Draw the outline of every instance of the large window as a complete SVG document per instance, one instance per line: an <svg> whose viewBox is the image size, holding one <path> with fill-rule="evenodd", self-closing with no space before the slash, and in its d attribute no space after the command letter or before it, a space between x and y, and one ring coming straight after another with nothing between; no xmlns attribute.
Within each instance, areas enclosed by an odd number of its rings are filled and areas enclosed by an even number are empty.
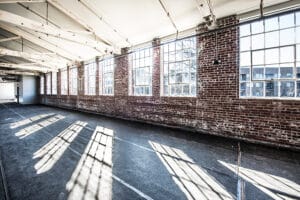
<svg viewBox="0 0 300 200"><path fill-rule="evenodd" d="M68 95L68 81L67 77L68 73L67 74L67 69L65 69L61 71L61 95Z"/></svg>
<svg viewBox="0 0 300 200"><path fill-rule="evenodd" d="M57 93L57 72L52 72L52 95L56 95Z"/></svg>
<svg viewBox="0 0 300 200"><path fill-rule="evenodd" d="M131 54L131 61L132 71L131 75L132 77L131 82L132 88L132 94L137 96L148 95L152 95L152 52L152 48L147 48L149 49L140 50L135 52Z"/></svg>
<svg viewBox="0 0 300 200"><path fill-rule="evenodd" d="M47 73L46 76L46 94L49 95L51 94L51 73Z"/></svg>
<svg viewBox="0 0 300 200"><path fill-rule="evenodd" d="M44 75L41 75L40 78L40 94L44 94Z"/></svg>
<svg viewBox="0 0 300 200"><path fill-rule="evenodd" d="M70 95L77 95L77 67L72 67L74 68L70 68L70 87L69 85L70 91Z"/></svg>
<svg viewBox="0 0 300 200"><path fill-rule="evenodd" d="M87 64L84 67L84 87L85 95L95 95L96 93L96 63L94 62Z"/></svg>
<svg viewBox="0 0 300 200"><path fill-rule="evenodd" d="M300 12L285 14L246 24L240 26L240 88L239 92L241 97L270 98L300 98Z"/></svg>
<svg viewBox="0 0 300 200"><path fill-rule="evenodd" d="M163 79L162 83L163 89L162 96L196 96L196 37L175 41L162 46L161 48L163 65L162 72Z"/></svg>
<svg viewBox="0 0 300 200"><path fill-rule="evenodd" d="M99 73L101 73L101 77L100 75L98 76L102 78L102 94L105 95L113 95L114 93L114 58L111 58L107 59L100 61L99 65L100 67Z"/></svg>

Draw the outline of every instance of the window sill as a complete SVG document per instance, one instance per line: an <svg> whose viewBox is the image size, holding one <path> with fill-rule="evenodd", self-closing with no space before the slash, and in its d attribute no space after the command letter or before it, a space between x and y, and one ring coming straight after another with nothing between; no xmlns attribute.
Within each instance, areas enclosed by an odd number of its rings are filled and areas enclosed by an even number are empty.
<svg viewBox="0 0 300 200"><path fill-rule="evenodd" d="M248 100L246 99L253 100L292 100L299 101L300 99L300 97L241 97L240 95L239 99L243 99Z"/></svg>

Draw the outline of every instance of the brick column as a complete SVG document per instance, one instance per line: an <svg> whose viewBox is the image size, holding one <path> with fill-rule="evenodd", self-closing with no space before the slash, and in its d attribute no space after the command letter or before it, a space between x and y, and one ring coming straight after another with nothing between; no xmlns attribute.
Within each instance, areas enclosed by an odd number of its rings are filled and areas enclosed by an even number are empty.
<svg viewBox="0 0 300 200"><path fill-rule="evenodd" d="M128 96L128 54L128 48L124 48L121 50L121 54L122 55L115 57L115 63L114 82L114 94L116 97L121 96Z"/></svg>
<svg viewBox="0 0 300 200"><path fill-rule="evenodd" d="M67 96L71 95L70 94L70 84L68 83L70 83L69 79L70 81L70 66L67 66Z"/></svg>
<svg viewBox="0 0 300 200"><path fill-rule="evenodd" d="M153 53L153 62L152 87L152 94L154 98L160 98L160 71L161 65L160 44L160 40L161 39L157 38L152 41Z"/></svg>

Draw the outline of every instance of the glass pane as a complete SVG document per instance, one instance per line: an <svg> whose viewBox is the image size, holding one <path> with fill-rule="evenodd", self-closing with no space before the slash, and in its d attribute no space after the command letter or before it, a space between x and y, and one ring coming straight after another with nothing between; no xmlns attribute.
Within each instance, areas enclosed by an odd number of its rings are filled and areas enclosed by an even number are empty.
<svg viewBox="0 0 300 200"><path fill-rule="evenodd" d="M300 23L300 12L297 12L296 15L296 25L298 25L299 27Z"/></svg>
<svg viewBox="0 0 300 200"><path fill-rule="evenodd" d="M252 44L251 42L252 46L252 50L256 49L260 49L264 48L264 34L260 34L258 35L253 35L252 38Z"/></svg>
<svg viewBox="0 0 300 200"><path fill-rule="evenodd" d="M285 82L281 82L280 91L282 97L294 97L295 83L291 81L283 81Z"/></svg>
<svg viewBox="0 0 300 200"><path fill-rule="evenodd" d="M253 68L252 71L253 69L252 74L253 72L252 78L253 76L253 80L259 80L264 79L264 68Z"/></svg>
<svg viewBox="0 0 300 200"><path fill-rule="evenodd" d="M294 48L292 47L282 47L284 48L280 48L280 61L281 63L288 62L293 62L294 60Z"/></svg>
<svg viewBox="0 0 300 200"><path fill-rule="evenodd" d="M296 60L299 61L300 61L300 45L297 45L296 50Z"/></svg>
<svg viewBox="0 0 300 200"><path fill-rule="evenodd" d="M265 51L265 63L268 64L272 64L279 63L279 48L274 48L276 49L269 49Z"/></svg>
<svg viewBox="0 0 300 200"><path fill-rule="evenodd" d="M296 30L296 43L300 43L300 27L297 27Z"/></svg>
<svg viewBox="0 0 300 200"><path fill-rule="evenodd" d="M241 25L240 28L240 36L243 36L250 35L250 24L244 24L246 25Z"/></svg>
<svg viewBox="0 0 300 200"><path fill-rule="evenodd" d="M266 82L266 96L271 96L275 97L273 96L278 96L278 83L276 80L275 82L273 81L271 82Z"/></svg>
<svg viewBox="0 0 300 200"><path fill-rule="evenodd" d="M294 26L295 22L294 24L294 13L290 14L287 14L279 17L280 25L281 30L282 28L286 28Z"/></svg>
<svg viewBox="0 0 300 200"><path fill-rule="evenodd" d="M295 29L293 28L290 29L280 30L280 45L285 45L294 44L295 42Z"/></svg>
<svg viewBox="0 0 300 200"><path fill-rule="evenodd" d="M267 19L265 21L265 29L266 33L268 31L277 30L279 27L278 21L278 17L275 17Z"/></svg>
<svg viewBox="0 0 300 200"><path fill-rule="evenodd" d="M252 54L252 61L253 65L259 65L264 64L264 50L260 50L262 51L253 51Z"/></svg>
<svg viewBox="0 0 300 200"><path fill-rule="evenodd" d="M297 97L300 97L300 81L297 81L297 94L296 92Z"/></svg>
<svg viewBox="0 0 300 200"><path fill-rule="evenodd" d="M296 69L296 78L300 79L300 63Z"/></svg>
<svg viewBox="0 0 300 200"><path fill-rule="evenodd" d="M255 82L254 84L253 82L252 92L252 96L263 96L264 83L262 82Z"/></svg>
<svg viewBox="0 0 300 200"><path fill-rule="evenodd" d="M246 38L241 38L240 41L240 51L243 51L250 50L250 43L251 45L250 41L250 37L244 37Z"/></svg>
<svg viewBox="0 0 300 200"><path fill-rule="evenodd" d="M279 68L277 67L266 67L265 70L265 78L268 79L276 79L278 78L278 74Z"/></svg>
<svg viewBox="0 0 300 200"><path fill-rule="evenodd" d="M261 21L259 21L251 23L251 30L252 34L260 33L264 31L264 27L262 19Z"/></svg>
<svg viewBox="0 0 300 200"><path fill-rule="evenodd" d="M241 83L240 86L240 96L250 96L250 83L246 82L248 83L245 82L243 83Z"/></svg>
<svg viewBox="0 0 300 200"><path fill-rule="evenodd" d="M250 66L251 64L250 52L242 52L244 53L240 53L240 66Z"/></svg>
<svg viewBox="0 0 300 200"><path fill-rule="evenodd" d="M265 34L265 44L266 48L279 46L279 31L273 31L275 32L270 32Z"/></svg>
<svg viewBox="0 0 300 200"><path fill-rule="evenodd" d="M293 78L293 67L281 67L280 70L280 78Z"/></svg>
<svg viewBox="0 0 300 200"><path fill-rule="evenodd" d="M240 81L249 81L250 79L250 68L240 68Z"/></svg>

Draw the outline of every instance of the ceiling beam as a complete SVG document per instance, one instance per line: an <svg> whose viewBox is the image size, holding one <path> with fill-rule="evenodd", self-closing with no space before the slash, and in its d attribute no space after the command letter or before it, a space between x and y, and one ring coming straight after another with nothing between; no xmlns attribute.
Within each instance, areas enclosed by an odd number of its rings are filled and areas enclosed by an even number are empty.
<svg viewBox="0 0 300 200"><path fill-rule="evenodd" d="M21 37L19 36L15 36L17 37L12 37L1 39L0 38L0 43L3 42L5 42L15 40L21 39Z"/></svg>
<svg viewBox="0 0 300 200"><path fill-rule="evenodd" d="M16 27L12 27L7 25L8 24L2 23L0 21L0 27L16 35L20 35L23 38L37 45L47 49L50 51L51 51L64 58L68 59L69 61L76 60L80 60L80 57L69 52L63 49L57 45L55 44L53 44L45 40L41 37L36 37L36 36Z"/></svg>
<svg viewBox="0 0 300 200"><path fill-rule="evenodd" d="M4 3L33 3L46 2L46 0L1 0L0 3L0 4L2 3L6 4Z"/></svg>
<svg viewBox="0 0 300 200"><path fill-rule="evenodd" d="M66 63L59 63L54 60L50 60L52 59L48 56L41 54L24 52L16 51L8 49L2 48L0 48L0 55L4 55L8 56L19 57L26 59L39 64L48 68L55 69L59 68L60 65L66 65ZM52 62L54 63L51 63Z"/></svg>
<svg viewBox="0 0 300 200"><path fill-rule="evenodd" d="M85 45L89 46L103 53L109 52L113 51L112 47L101 42L73 33L42 23L33 20L17 15L13 13L2 10L0 10L0 21L1 21L13 24L16 26L23 27L39 32L51 35L60 38Z"/></svg>
<svg viewBox="0 0 300 200"><path fill-rule="evenodd" d="M24 75L35 76L39 76L40 74L41 73L35 72L22 71L16 70L0 70L0 75Z"/></svg>
<svg viewBox="0 0 300 200"><path fill-rule="evenodd" d="M20 64L10 63L0 63L1 68L2 67L14 69L20 69L33 71L37 71L45 73L47 72L54 71L58 72L57 71L59 70L45 68L45 67L32 66Z"/></svg>

